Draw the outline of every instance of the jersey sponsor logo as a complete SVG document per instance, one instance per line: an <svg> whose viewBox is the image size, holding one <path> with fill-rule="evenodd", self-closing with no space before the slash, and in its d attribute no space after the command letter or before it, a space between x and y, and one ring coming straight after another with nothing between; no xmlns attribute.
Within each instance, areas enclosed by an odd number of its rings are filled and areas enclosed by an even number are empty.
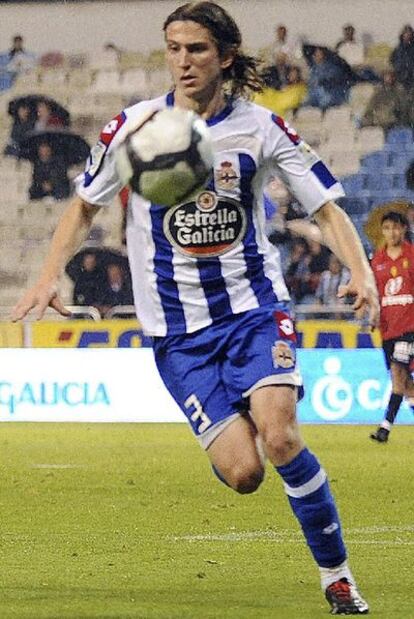
<svg viewBox="0 0 414 619"><path fill-rule="evenodd" d="M173 246L180 252L185 255L209 257L214 257L224 254L234 247L243 239L246 228L246 217L242 206L236 201L229 198L222 198L210 191L203 191L197 196L196 200L178 205L166 211L163 224L165 235Z"/></svg>
<svg viewBox="0 0 414 619"><path fill-rule="evenodd" d="M381 305L382 307L402 305L401 306L409 305L414 303L414 299L413 295L409 294L405 294L399 295L395 294L392 296L385 296L382 298Z"/></svg>
<svg viewBox="0 0 414 619"><path fill-rule="evenodd" d="M215 184L218 189L227 190L232 190L236 189L239 185L240 180L239 176L236 171L233 167L232 163L228 161L224 161L220 163L220 167L214 170Z"/></svg>
<svg viewBox="0 0 414 619"><path fill-rule="evenodd" d="M400 276L396 277L394 277L388 280L385 285L384 290L384 294L387 296L397 295L401 289L403 284L403 278Z"/></svg>
<svg viewBox="0 0 414 619"><path fill-rule="evenodd" d="M278 340L272 347L272 354L273 364L275 368L279 368L288 369L294 367L295 363L295 353L289 345L288 343L282 340Z"/></svg>
<svg viewBox="0 0 414 619"><path fill-rule="evenodd" d="M300 143L301 139L294 129L287 124L281 117L274 114L272 114L271 118L276 125L284 132L289 139L294 145L298 145Z"/></svg>

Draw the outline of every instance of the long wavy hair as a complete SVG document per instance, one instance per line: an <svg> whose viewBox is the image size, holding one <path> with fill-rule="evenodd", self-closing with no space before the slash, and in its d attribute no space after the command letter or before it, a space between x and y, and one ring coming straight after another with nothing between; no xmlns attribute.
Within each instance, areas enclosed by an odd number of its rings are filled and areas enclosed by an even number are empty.
<svg viewBox="0 0 414 619"><path fill-rule="evenodd" d="M252 92L262 91L263 84L258 72L258 63L257 59L242 52L241 48L242 40L241 33L234 19L221 7L213 2L202 1L187 3L179 7L168 16L163 26L164 33L170 23L177 21L193 21L208 29L217 47L221 59L231 50L234 55L233 63L223 71L223 78L226 92L233 97L242 96L248 98Z"/></svg>

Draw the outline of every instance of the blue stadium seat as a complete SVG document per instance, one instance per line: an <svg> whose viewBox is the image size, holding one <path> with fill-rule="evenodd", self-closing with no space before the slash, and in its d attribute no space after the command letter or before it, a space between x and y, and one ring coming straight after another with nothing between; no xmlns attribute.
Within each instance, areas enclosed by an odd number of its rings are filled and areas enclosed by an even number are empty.
<svg viewBox="0 0 414 619"><path fill-rule="evenodd" d="M386 202L396 200L402 197L401 191L394 189L389 190L380 190L371 192L371 209Z"/></svg>
<svg viewBox="0 0 414 619"><path fill-rule="evenodd" d="M377 192L384 190L390 190L394 188L393 183L394 179L393 175L382 173L377 173L375 174L371 174L367 176L366 187L369 191Z"/></svg>
<svg viewBox="0 0 414 619"><path fill-rule="evenodd" d="M396 189L401 190L405 190L406 188L406 178L405 174L401 173L394 173L392 174L393 180L393 187Z"/></svg>
<svg viewBox="0 0 414 619"><path fill-rule="evenodd" d="M405 127L396 128L390 129L386 137L386 144L398 144L400 145L404 144L413 144L413 132L411 128Z"/></svg>
<svg viewBox="0 0 414 619"><path fill-rule="evenodd" d="M390 163L390 153L386 151L377 151L366 156L362 159L361 163L361 167L369 172L377 171L388 167Z"/></svg>
<svg viewBox="0 0 414 619"><path fill-rule="evenodd" d="M358 173L358 174L348 176L341 179L342 184L346 194L350 197L358 197L361 191L366 190L366 175Z"/></svg>
<svg viewBox="0 0 414 619"><path fill-rule="evenodd" d="M414 158L414 153L408 152L390 152L390 164L395 171L399 173L404 173L408 167L410 163Z"/></svg>
<svg viewBox="0 0 414 619"><path fill-rule="evenodd" d="M371 202L370 198L358 198L346 197L338 200L338 204L343 208L348 215L363 215L368 213L370 209Z"/></svg>

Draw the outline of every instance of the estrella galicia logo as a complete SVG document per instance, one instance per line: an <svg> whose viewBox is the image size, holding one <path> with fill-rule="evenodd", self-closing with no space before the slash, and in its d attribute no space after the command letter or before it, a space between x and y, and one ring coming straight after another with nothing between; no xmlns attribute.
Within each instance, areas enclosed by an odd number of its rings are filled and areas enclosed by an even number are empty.
<svg viewBox="0 0 414 619"><path fill-rule="evenodd" d="M183 254L198 257L215 257L225 253L237 245L244 236L246 228L246 216L240 203L233 199L220 197L212 191L202 191L194 201L181 204L167 210L164 219L164 232L171 244Z"/></svg>

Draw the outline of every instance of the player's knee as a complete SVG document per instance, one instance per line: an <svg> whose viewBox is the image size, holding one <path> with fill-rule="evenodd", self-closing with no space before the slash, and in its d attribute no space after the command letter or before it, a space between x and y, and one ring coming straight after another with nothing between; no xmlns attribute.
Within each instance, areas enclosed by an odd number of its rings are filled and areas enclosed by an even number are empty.
<svg viewBox="0 0 414 619"><path fill-rule="evenodd" d="M262 466L258 465L250 467L245 465L242 466L234 467L231 473L229 482L231 487L237 492L241 494L249 494L255 492L263 481L264 475L264 469Z"/></svg>
<svg viewBox="0 0 414 619"><path fill-rule="evenodd" d="M274 465L282 465L288 462L292 459L292 455L296 454L301 444L301 440L296 427L287 426L282 429L279 427L273 428L271 427L266 430L262 436L263 441L266 453L271 461Z"/></svg>

